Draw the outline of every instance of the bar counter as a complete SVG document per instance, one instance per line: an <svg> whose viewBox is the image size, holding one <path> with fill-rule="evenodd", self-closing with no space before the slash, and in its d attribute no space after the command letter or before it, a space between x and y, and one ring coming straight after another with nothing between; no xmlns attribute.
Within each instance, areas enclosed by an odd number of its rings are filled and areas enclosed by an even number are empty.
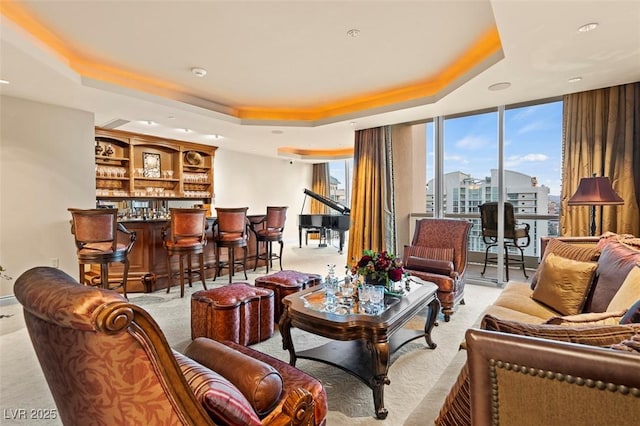
<svg viewBox="0 0 640 426"><path fill-rule="evenodd" d="M136 240L129 255L129 270L127 282L127 291L132 293L143 292L148 293L167 288L167 268L166 251L163 245L162 234L163 229L168 225L169 219L123 219L119 221L130 231L136 232ZM206 219L208 224L206 232L207 244L205 248L205 263L204 268L206 278L213 278L215 274L215 243L213 234L215 217L211 217ZM248 235L248 249L246 266L247 270L253 270L256 254L256 237L252 229L258 229L263 226L262 222L266 215L247 215L250 225ZM119 263L112 263L109 268L109 283L114 285L122 280L123 270L123 265ZM92 265L85 275L85 279L94 282L100 280L100 265ZM234 281L246 281L239 265L234 276ZM175 273L179 271L178 256L173 256L171 269ZM220 252L220 262L227 262L227 249ZM199 265L197 256L192 256L193 270L198 270ZM235 259L242 259L243 249L237 248L235 254ZM229 282L226 274L218 278L217 282L224 283ZM197 274L193 279L194 285L202 285ZM179 277L175 277L172 281L173 286L179 287ZM260 259L257 266L265 266L265 259ZM223 271L228 273L226 267Z"/></svg>

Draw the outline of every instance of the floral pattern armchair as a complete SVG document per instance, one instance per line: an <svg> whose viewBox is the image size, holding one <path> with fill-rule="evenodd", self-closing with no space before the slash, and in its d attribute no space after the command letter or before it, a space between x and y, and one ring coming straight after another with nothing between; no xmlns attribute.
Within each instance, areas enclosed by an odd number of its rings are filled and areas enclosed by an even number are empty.
<svg viewBox="0 0 640 426"><path fill-rule="evenodd" d="M422 219L417 221L412 243L404 248L404 255L405 269L410 275L414 275L424 280L434 282L438 287L437 295L440 301L445 321L449 321L455 306L459 303L464 305L464 292L465 274L467 266L468 244L469 234L472 224L464 220L442 219Z"/></svg>
<svg viewBox="0 0 640 426"><path fill-rule="evenodd" d="M17 299L23 306L27 329L64 425L100 424L199 425L228 424L260 425L265 424L313 426L324 423L327 410L326 393L317 380L283 362L254 350L230 343L226 344L204 338L194 340L187 348L184 355L173 351L155 322L148 313L114 291L80 285L67 274L54 268L38 267L25 272L16 280L14 291Z"/></svg>

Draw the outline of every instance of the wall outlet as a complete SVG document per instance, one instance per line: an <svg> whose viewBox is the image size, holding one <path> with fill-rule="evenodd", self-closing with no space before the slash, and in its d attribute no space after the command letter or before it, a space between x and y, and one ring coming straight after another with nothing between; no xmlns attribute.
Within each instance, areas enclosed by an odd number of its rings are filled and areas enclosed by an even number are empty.
<svg viewBox="0 0 640 426"><path fill-rule="evenodd" d="M50 266L55 268L59 268L59 259L57 258L51 258L50 261Z"/></svg>

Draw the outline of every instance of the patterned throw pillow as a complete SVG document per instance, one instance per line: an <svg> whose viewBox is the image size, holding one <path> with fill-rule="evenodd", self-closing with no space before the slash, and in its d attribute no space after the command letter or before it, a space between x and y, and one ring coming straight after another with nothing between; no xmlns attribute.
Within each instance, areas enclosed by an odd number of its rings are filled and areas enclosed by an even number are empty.
<svg viewBox="0 0 640 426"><path fill-rule="evenodd" d="M174 355L187 381L194 393L214 422L222 424L237 425L262 425L260 420L248 401L238 389L226 379L218 374L183 355L174 351Z"/></svg>
<svg viewBox="0 0 640 426"><path fill-rule="evenodd" d="M540 263L540 265L532 277L531 282L531 289L535 289L539 279L545 259L548 255L552 253L558 256L568 259L585 262L594 261L598 260L600 253L600 249L589 247L583 247L573 244L569 244L558 239L551 239L548 243L545 250L543 258Z"/></svg>
<svg viewBox="0 0 640 426"><path fill-rule="evenodd" d="M559 325L541 324L530 324L513 321L503 320L489 315L485 315L482 321L482 328L484 329L514 334L582 344L593 346L606 347L629 338L635 334L640 332L640 324L608 326L610 325L592 325L576 327L568 327Z"/></svg>
<svg viewBox="0 0 640 426"><path fill-rule="evenodd" d="M567 259L551 253L544 256L544 261L541 267L540 279L531 296L534 300L547 306L564 315L574 315L580 313L584 304L591 286L597 266L596 262L583 262Z"/></svg>

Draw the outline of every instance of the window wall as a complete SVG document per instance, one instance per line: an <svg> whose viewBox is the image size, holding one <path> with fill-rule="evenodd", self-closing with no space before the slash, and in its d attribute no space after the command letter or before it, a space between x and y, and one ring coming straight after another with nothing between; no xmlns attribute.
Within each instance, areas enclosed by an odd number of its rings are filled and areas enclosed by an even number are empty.
<svg viewBox="0 0 640 426"><path fill-rule="evenodd" d="M350 206L352 180L353 158L349 159L341 160L334 160L329 162L330 180L329 188L330 188L330 198L346 206Z"/></svg>
<svg viewBox="0 0 640 426"><path fill-rule="evenodd" d="M483 264L486 246L483 240L478 206L486 202L502 200L513 204L517 222L530 224L531 243L525 250L528 267L536 267L538 258L540 236L557 235L561 178L562 102L555 100L533 104L507 106L501 112L498 108L485 111L439 118L427 123L426 132L427 155L426 212L428 216L462 218L473 222L469 243L470 261ZM497 267L488 267L483 278L495 281L500 280ZM513 268L509 273L513 279L525 278ZM480 280L479 268L472 268L472 273ZM436 187L440 187L440 199L436 200ZM496 249L490 249L494 256ZM500 136L501 122L503 131Z"/></svg>

